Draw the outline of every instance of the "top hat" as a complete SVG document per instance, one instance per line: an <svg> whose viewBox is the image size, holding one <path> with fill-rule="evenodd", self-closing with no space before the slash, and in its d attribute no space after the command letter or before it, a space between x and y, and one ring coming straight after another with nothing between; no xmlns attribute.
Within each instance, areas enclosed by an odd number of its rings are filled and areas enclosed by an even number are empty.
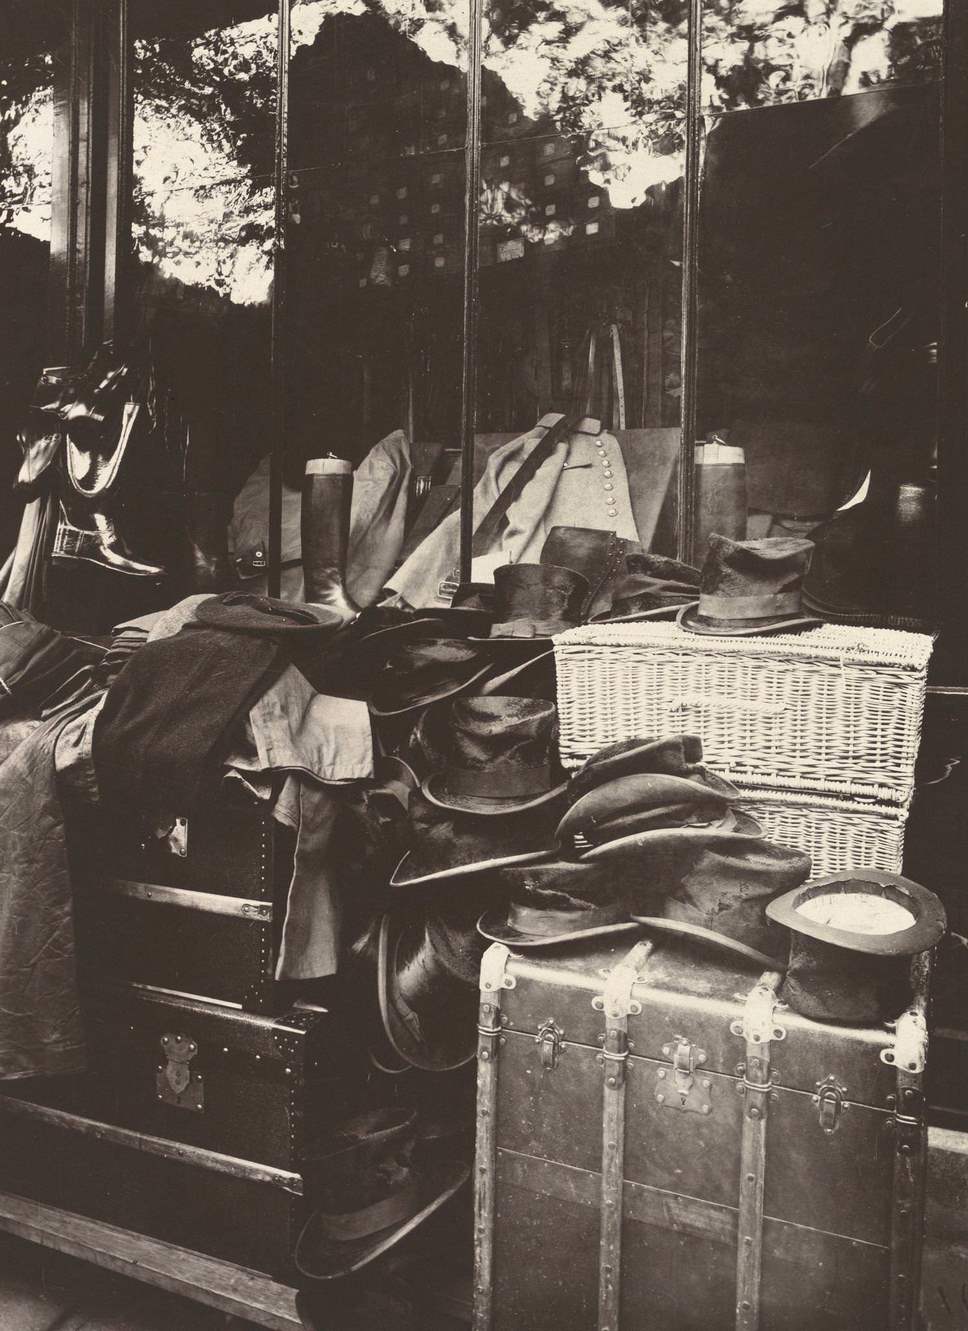
<svg viewBox="0 0 968 1331"><path fill-rule="evenodd" d="M816 625L821 621L804 613L801 607L803 579L809 566L813 545L805 539L793 537L772 537L759 540L740 542L714 534L710 537L708 553L702 570L698 602L682 607L676 618L682 628L697 634L715 636L741 636L785 632Z"/></svg>
<svg viewBox="0 0 968 1331"><path fill-rule="evenodd" d="M507 908L484 912L477 927L485 938L516 948L537 948L633 930L635 926L628 913L628 902L638 885L640 875L634 865L617 872L613 866L601 866L556 860L549 860L538 864L495 870L488 884L509 897Z"/></svg>
<svg viewBox="0 0 968 1331"><path fill-rule="evenodd" d="M393 1247L452 1196L470 1174L468 1164L457 1156L447 1138L421 1142L416 1110L390 1106L366 1111L347 1121L330 1140L308 1151L305 1165L306 1187L313 1210L297 1240L293 1261L301 1274L308 1279L325 1281L340 1278L360 1269Z"/></svg>
<svg viewBox="0 0 968 1331"><path fill-rule="evenodd" d="M820 879L783 894L765 907L769 919L790 930L789 959L782 997L798 1012L814 1019L862 1023L881 1021L900 1012L907 1001L910 958L935 946L946 931L946 914L940 899L928 889L899 875L871 870L856 870Z"/></svg>
<svg viewBox="0 0 968 1331"><path fill-rule="evenodd" d="M589 592L581 612L582 621L611 606L616 582L625 576L627 556L632 552L642 550L636 544L620 537L612 530L564 526L553 526L549 532L540 553L539 563L572 569L583 577L589 585Z"/></svg>
<svg viewBox="0 0 968 1331"><path fill-rule="evenodd" d="M461 697L424 718L419 741L434 770L421 785L424 794L432 803L461 812L492 816L542 807L564 792L568 782L558 764L556 704L535 699L491 695Z"/></svg>
<svg viewBox="0 0 968 1331"><path fill-rule="evenodd" d="M235 591L206 599L197 606L194 617L198 623L242 633L302 638L308 636L332 635L341 625L340 617L323 607L287 601L243 591Z"/></svg>
<svg viewBox="0 0 968 1331"><path fill-rule="evenodd" d="M570 568L555 565L522 563L500 566L494 572L494 621L485 642L502 644L548 639L582 622L582 612L590 592L589 584L583 576Z"/></svg>
<svg viewBox="0 0 968 1331"><path fill-rule="evenodd" d="M491 665L482 655L479 648L456 638L398 635L388 644L381 644L379 648L380 664L368 684L368 699L371 710L377 716L399 715L443 700L470 688L489 671Z"/></svg>
<svg viewBox="0 0 968 1331"><path fill-rule="evenodd" d="M614 623L673 618L683 606L695 601L699 594L700 574L699 570L671 558L646 552L634 552L626 556L626 572L613 586L611 604L608 609L594 616L595 622Z"/></svg>
<svg viewBox="0 0 968 1331"><path fill-rule="evenodd" d="M506 814L501 817L483 817L453 810L432 802L419 791L410 796L410 847L391 876L390 886L405 887L444 883L508 864L531 863L547 858L554 844L555 828L564 808L563 796L540 806Z"/></svg>

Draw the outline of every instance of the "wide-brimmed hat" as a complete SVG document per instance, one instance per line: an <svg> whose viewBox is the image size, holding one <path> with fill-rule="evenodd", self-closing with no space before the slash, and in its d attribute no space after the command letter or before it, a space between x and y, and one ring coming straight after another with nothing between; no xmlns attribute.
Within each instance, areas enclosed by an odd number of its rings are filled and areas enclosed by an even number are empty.
<svg viewBox="0 0 968 1331"><path fill-rule="evenodd" d="M568 793L569 801L573 802L596 787L625 776L656 773L696 780L731 797L737 794L734 786L702 766L703 749L701 739L695 735L682 734L662 737L634 737L605 746L595 752L570 777Z"/></svg>
<svg viewBox="0 0 968 1331"><path fill-rule="evenodd" d="M687 827L640 833L637 846L626 848L626 855L640 866L643 877L662 885L659 909L632 912L634 919L651 930L674 934L771 968L784 968L786 957L785 939L765 915L766 902L806 880L811 868L807 854L773 844L744 822L740 814L737 825L703 828ZM613 842L590 853L594 858L613 848Z"/></svg>
<svg viewBox="0 0 968 1331"><path fill-rule="evenodd" d="M589 591L581 610L582 621L595 617L599 612L606 611L612 603L616 583L626 575L626 558L634 551L641 552L641 547L609 530L554 525L548 533L539 557L539 563L569 568L580 574L588 582Z"/></svg>
<svg viewBox="0 0 968 1331"><path fill-rule="evenodd" d="M411 796L409 814L410 847L389 880L392 887L411 887L439 883L478 874L500 866L535 862L548 857L553 850L555 829L565 807L563 795L536 808L513 812L500 817L484 817L456 811L431 802L419 791Z"/></svg>
<svg viewBox="0 0 968 1331"><path fill-rule="evenodd" d="M776 537L741 542L719 535L712 535L702 572L698 602L681 608L677 616L679 626L693 633L714 636L741 636L785 632L816 625L819 621L802 610L802 584L813 550L812 542L798 537Z"/></svg>
<svg viewBox="0 0 968 1331"><path fill-rule="evenodd" d="M490 644L514 644L524 640L547 640L582 622L582 611L590 591L589 584L580 574L570 568L547 564L522 563L500 566L494 572L494 621L485 640Z"/></svg>
<svg viewBox="0 0 968 1331"><path fill-rule="evenodd" d="M626 555L626 571L613 585L610 607L594 616L595 622L618 623L674 618L682 607L696 601L699 595L701 574L699 570L671 558L646 552Z"/></svg>
<svg viewBox="0 0 968 1331"><path fill-rule="evenodd" d="M380 664L370 678L367 694L371 710L377 716L399 715L451 697L471 687L488 672L490 665L478 647L465 641L447 637L397 636L391 644L380 648Z"/></svg>
<svg viewBox="0 0 968 1331"><path fill-rule="evenodd" d="M705 826L720 823L730 810L730 794L712 787L701 780L657 773L628 775L600 785L580 797L568 810L558 825L556 841L563 849L576 850L623 838L647 830L689 826Z"/></svg>
<svg viewBox="0 0 968 1331"><path fill-rule="evenodd" d="M352 1274L392 1248L442 1205L470 1175L469 1163L455 1150L453 1138L421 1139L415 1110L389 1106L363 1112L345 1123L331 1139L307 1152L304 1168L307 1195L313 1209L297 1241L293 1260L301 1275L310 1280L329 1281Z"/></svg>
<svg viewBox="0 0 968 1331"><path fill-rule="evenodd" d="M908 977L910 958L938 944L946 929L945 908L935 893L913 881L894 874L870 870L856 870L830 876L796 888L771 901L766 908L769 919L789 930L789 958L782 996L797 1012L815 1019L861 1023L881 1021L899 1014L909 999Z"/></svg>
<svg viewBox="0 0 968 1331"><path fill-rule="evenodd" d="M433 803L460 812L494 816L537 808L554 800L567 787L567 779L559 764L557 708L553 702L501 695L456 697L446 708L436 709L422 720L420 744L433 770L422 783L423 794Z"/></svg>
<svg viewBox="0 0 968 1331"><path fill-rule="evenodd" d="M444 1071L462 1066L473 1058L476 1051L477 981L481 951L475 931L473 914L464 921L442 913L431 919L430 907L406 905L384 915L379 938L378 997L385 1034L398 1055L413 1067L428 1071Z"/></svg>
<svg viewBox="0 0 968 1331"><path fill-rule="evenodd" d="M233 591L204 600L195 608L194 619L199 623L235 632L268 636L301 637L310 636L317 638L335 634L342 622L339 616L324 607L287 601L243 591Z"/></svg>
<svg viewBox="0 0 968 1331"><path fill-rule="evenodd" d="M535 656L509 666L506 657L492 664L492 671L475 685L474 691L482 695L493 695L523 697L555 702L557 695L557 680L554 650L550 647Z"/></svg>
<svg viewBox="0 0 968 1331"><path fill-rule="evenodd" d="M612 868L551 859L545 863L497 870L489 879L489 886L507 897L507 905L484 913L477 926L483 937L516 948L537 948L633 930L636 924L630 920L628 905L639 879L637 870L628 866L618 873Z"/></svg>

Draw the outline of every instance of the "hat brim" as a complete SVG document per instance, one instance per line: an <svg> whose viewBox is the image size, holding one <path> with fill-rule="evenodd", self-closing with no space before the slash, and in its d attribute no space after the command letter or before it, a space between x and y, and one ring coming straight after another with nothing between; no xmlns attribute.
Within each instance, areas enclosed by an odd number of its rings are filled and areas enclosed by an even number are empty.
<svg viewBox="0 0 968 1331"><path fill-rule="evenodd" d="M473 876L490 870L517 865L537 864L553 857L553 849L542 850L523 852L441 869L418 873L408 877L401 877L407 871L408 861L419 869L419 861L414 851L410 851L401 859L389 881L391 887L408 887L442 883L457 877Z"/></svg>
<svg viewBox="0 0 968 1331"><path fill-rule="evenodd" d="M618 615L605 612L595 616L590 623L595 624L606 624L643 622L653 620L674 619L683 607L681 602L676 604L646 611L641 611Z"/></svg>
<svg viewBox="0 0 968 1331"><path fill-rule="evenodd" d="M310 1215L297 1242L294 1261L301 1275L309 1280L328 1281L347 1276L361 1269L389 1250L417 1228L455 1194L470 1176L470 1164L456 1155L450 1138L427 1139L423 1153L425 1158L414 1165L418 1178L412 1213L399 1222L377 1233L346 1242L336 1241L319 1232L322 1221L318 1211Z"/></svg>
<svg viewBox="0 0 968 1331"><path fill-rule="evenodd" d="M537 647L543 652L552 646L554 636L559 633L563 633L578 626L574 624L563 623L560 628L556 628L554 632L531 636L498 635L486 637L469 637L468 641L484 647L497 647L503 650L513 647L520 649L531 647Z"/></svg>
<svg viewBox="0 0 968 1331"><path fill-rule="evenodd" d="M719 823L700 825L689 825L635 832L611 841L602 842L581 853L578 857L581 862L606 861L610 859L622 859L631 851L641 850L645 851L663 841L700 840L719 834L731 836L762 836L762 828L756 820L742 811L731 809Z"/></svg>
<svg viewBox="0 0 968 1331"><path fill-rule="evenodd" d="M311 607L315 623L296 623L286 620L283 615L264 614L245 606L235 607L223 605L219 598L215 597L201 602L195 609L194 618L196 623L237 633L300 638L334 634L344 623L339 615L322 607Z"/></svg>
<svg viewBox="0 0 968 1331"><path fill-rule="evenodd" d="M898 875L873 871L847 871L842 875L813 880L777 897L766 905L767 918L791 931L846 950L875 956L896 957L911 956L926 951L940 941L947 928L946 911L937 895L921 885ZM855 881L869 892L878 886L894 889L887 896L915 914L915 923L906 929L887 934L876 934L845 930L810 919L799 912L798 907L806 901L842 885L845 880Z"/></svg>
<svg viewBox="0 0 968 1331"><path fill-rule="evenodd" d="M377 704L371 698L368 702L370 712L376 717L389 717L403 715L426 707L470 690L492 668L486 661L466 679L430 694L409 702L403 706L388 708Z"/></svg>
<svg viewBox="0 0 968 1331"><path fill-rule="evenodd" d="M509 925L504 915L484 913L478 922L478 932L485 938L493 942L499 942L516 949L540 948L575 942L590 938L633 931L638 925L632 920L600 925L549 936L539 936L523 932Z"/></svg>
<svg viewBox="0 0 968 1331"><path fill-rule="evenodd" d="M543 808L561 796L568 787L567 777L548 791L532 798L496 798L467 795L446 794L440 791L441 773L435 773L427 777L421 785L421 792L428 801L438 807L456 812L485 816L499 816Z"/></svg>
<svg viewBox="0 0 968 1331"><path fill-rule="evenodd" d="M476 1024L471 1020L465 1033L455 1028L446 1044L442 1043L439 1049L431 1049L427 1043L416 1038L399 1016L396 1005L398 972L397 953L403 930L412 920L410 911L386 913L381 923L378 945L377 976L379 1005L384 1032L395 1052L411 1066L424 1071L439 1072L452 1071L470 1062L475 1056L477 1048ZM468 987L469 996L474 992Z"/></svg>
<svg viewBox="0 0 968 1331"><path fill-rule="evenodd" d="M729 937L705 927L662 917L633 916L634 923L648 929L670 934L683 939L701 943L744 959L766 969L785 971L787 963Z"/></svg>
<svg viewBox="0 0 968 1331"><path fill-rule="evenodd" d="M727 637L766 636L821 626L822 621L818 618L801 614L752 622L745 624L741 621L723 621L722 626L699 622L698 601L684 606L677 612L676 621L682 629L698 636Z"/></svg>

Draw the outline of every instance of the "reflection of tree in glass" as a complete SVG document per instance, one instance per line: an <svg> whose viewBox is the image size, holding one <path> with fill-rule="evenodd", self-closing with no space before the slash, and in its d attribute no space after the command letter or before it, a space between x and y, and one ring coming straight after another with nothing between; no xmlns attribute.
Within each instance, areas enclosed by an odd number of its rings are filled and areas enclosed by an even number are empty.
<svg viewBox="0 0 968 1331"><path fill-rule="evenodd" d="M206 286L240 304L265 300L270 282L273 215L273 109L275 93L275 21L265 18L223 29L214 29L192 39L167 37L141 40L136 45L134 163L132 230L137 256L187 285Z"/></svg>
<svg viewBox="0 0 968 1331"><path fill-rule="evenodd" d="M52 61L49 55L43 53L0 62L0 227L9 227L44 240L49 239L51 196L52 142L53 136Z"/></svg>

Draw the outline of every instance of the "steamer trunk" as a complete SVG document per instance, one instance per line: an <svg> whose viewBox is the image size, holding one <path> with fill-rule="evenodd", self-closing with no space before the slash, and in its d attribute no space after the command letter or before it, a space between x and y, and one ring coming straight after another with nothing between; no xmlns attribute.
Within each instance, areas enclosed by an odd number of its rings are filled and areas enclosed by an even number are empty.
<svg viewBox="0 0 968 1331"><path fill-rule="evenodd" d="M913 1327L923 1185L925 1133L920 1085L926 1050L922 1012L906 1013L897 1030L833 1026L809 1021L775 1003L779 975L737 968L672 944L632 946L628 939L599 950L520 955L492 946L482 964L478 1107L476 1331L610 1331L651 1326L678 1330L851 1331ZM899 1072L891 1062L896 1048L905 1067Z"/></svg>

